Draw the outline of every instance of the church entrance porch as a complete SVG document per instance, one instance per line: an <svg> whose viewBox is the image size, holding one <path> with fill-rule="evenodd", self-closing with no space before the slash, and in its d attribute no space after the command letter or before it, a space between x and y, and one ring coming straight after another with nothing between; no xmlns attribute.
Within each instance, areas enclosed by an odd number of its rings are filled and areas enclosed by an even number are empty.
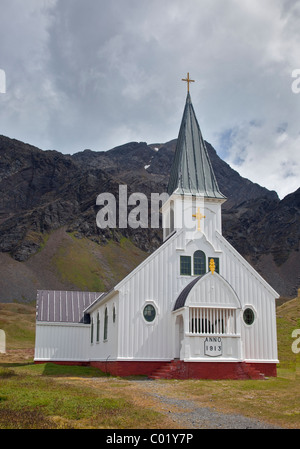
<svg viewBox="0 0 300 449"><path fill-rule="evenodd" d="M174 317L174 323L178 323L178 317L181 316L183 320L183 337L180 352L180 360L187 362L213 362L218 361L223 362L240 362L243 360L241 338L241 317L242 309L240 301L235 292L226 280L217 273L209 272L194 279L183 288L176 300L173 311Z"/></svg>
<svg viewBox="0 0 300 449"><path fill-rule="evenodd" d="M206 307L198 306L196 307L186 307L180 310L180 314L175 319L177 346L175 352L175 358L179 356L180 360L187 361L208 361L212 360L241 361L241 351L240 334L237 329L237 315L239 311L235 308L231 307Z"/></svg>

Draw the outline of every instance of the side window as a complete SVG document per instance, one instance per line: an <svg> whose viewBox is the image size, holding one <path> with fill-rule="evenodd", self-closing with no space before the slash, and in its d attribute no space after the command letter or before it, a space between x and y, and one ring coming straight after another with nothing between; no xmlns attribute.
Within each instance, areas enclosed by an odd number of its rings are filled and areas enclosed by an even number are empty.
<svg viewBox="0 0 300 449"><path fill-rule="evenodd" d="M206 256L204 252L199 250L197 252L196 250L193 257L194 267L194 275L201 275L206 273Z"/></svg>
<svg viewBox="0 0 300 449"><path fill-rule="evenodd" d="M114 304L113 309L113 323L115 323L116 317L116 309Z"/></svg>
<svg viewBox="0 0 300 449"><path fill-rule="evenodd" d="M108 332L108 314L107 307L105 308L104 323L104 336L103 338L105 342L107 340Z"/></svg>
<svg viewBox="0 0 300 449"><path fill-rule="evenodd" d="M183 275L191 275L191 257L189 256L180 256L180 274Z"/></svg>
<svg viewBox="0 0 300 449"><path fill-rule="evenodd" d="M155 308L152 304L148 304L144 307L143 311L143 315L145 320L150 323L151 322L153 322L156 316L156 312Z"/></svg>
<svg viewBox="0 0 300 449"><path fill-rule="evenodd" d="M249 307L248 307L244 309L243 314L243 319L246 325L250 326L254 323L255 319L255 314L253 309Z"/></svg>
<svg viewBox="0 0 300 449"><path fill-rule="evenodd" d="M99 311L97 314L97 320L96 335L96 341L99 342L100 334L100 320Z"/></svg>
<svg viewBox="0 0 300 449"><path fill-rule="evenodd" d="M92 345L93 342L94 326L94 321L92 316L91 321L91 330L90 339Z"/></svg>

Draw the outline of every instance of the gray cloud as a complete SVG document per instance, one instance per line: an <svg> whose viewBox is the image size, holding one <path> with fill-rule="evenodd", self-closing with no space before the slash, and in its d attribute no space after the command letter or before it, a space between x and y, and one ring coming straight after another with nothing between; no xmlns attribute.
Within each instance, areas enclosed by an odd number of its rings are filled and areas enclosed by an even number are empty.
<svg viewBox="0 0 300 449"><path fill-rule="evenodd" d="M42 148L71 153L87 148L105 150L129 141L163 142L177 137L185 99L186 88L181 81L188 71L195 81L191 88L192 99L204 137L214 145L219 154L244 176L269 188L274 189L283 196L299 187L299 128L300 96L291 91L292 71L300 67L299 30L300 2L285 0L242 0L185 0L113 0L2 0L0 22L0 68L5 70L7 83L6 94L0 94L0 133L26 141Z"/></svg>

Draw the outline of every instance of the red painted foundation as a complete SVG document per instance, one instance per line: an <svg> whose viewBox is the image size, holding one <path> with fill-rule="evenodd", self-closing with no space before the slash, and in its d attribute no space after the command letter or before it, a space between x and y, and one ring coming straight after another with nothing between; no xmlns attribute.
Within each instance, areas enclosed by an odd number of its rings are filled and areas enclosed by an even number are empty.
<svg viewBox="0 0 300 449"><path fill-rule="evenodd" d="M112 361L70 362L56 361L51 363L66 365L71 365L92 366L112 375L123 377L135 375L145 375L153 379L158 379L162 378L169 379L261 379L265 377L276 377L277 371L275 363L257 363L235 362L185 362L178 360L174 360L169 362L125 361ZM38 361L34 363L46 363Z"/></svg>
<svg viewBox="0 0 300 449"><path fill-rule="evenodd" d="M69 366L90 366L90 362L70 361L34 361L35 364L53 363L55 364Z"/></svg>
<svg viewBox="0 0 300 449"><path fill-rule="evenodd" d="M129 361L131 362L123 361L111 361L105 362L91 361L90 364L92 366L98 368L102 371L107 372L113 375L123 377L134 375L145 375L150 376L154 372L163 366L167 362L163 362L157 361L158 362L136 361Z"/></svg>

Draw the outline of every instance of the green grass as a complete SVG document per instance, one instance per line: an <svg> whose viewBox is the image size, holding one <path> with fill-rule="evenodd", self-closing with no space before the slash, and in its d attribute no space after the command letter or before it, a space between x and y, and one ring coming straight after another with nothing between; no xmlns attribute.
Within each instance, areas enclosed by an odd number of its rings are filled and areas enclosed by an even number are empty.
<svg viewBox="0 0 300 449"><path fill-rule="evenodd" d="M53 376L58 377L80 377L91 378L104 377L102 376L109 377L99 369L88 366L82 366L62 365L50 363L35 364L31 361L23 363L9 363L1 364L1 358L0 360L0 378L1 376L1 366L4 373L6 368L11 370L15 373L16 368L18 374L27 374L33 376L45 376L49 377Z"/></svg>
<svg viewBox="0 0 300 449"><path fill-rule="evenodd" d="M148 424L158 427L160 422L160 414L152 410L135 405L126 397L120 397L119 390L115 391L92 387L75 381L79 379L101 377L105 375L101 371L88 367L67 367L51 364L33 365L29 364L11 364L7 367L0 368L0 429L46 429L65 428L69 429L84 428L139 428Z"/></svg>

